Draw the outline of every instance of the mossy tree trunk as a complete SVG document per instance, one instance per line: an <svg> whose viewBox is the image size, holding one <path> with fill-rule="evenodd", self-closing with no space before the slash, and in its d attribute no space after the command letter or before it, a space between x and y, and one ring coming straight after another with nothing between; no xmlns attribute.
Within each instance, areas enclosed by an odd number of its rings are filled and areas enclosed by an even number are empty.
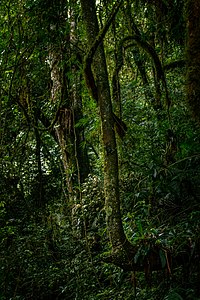
<svg viewBox="0 0 200 300"><path fill-rule="evenodd" d="M104 50L103 42L101 42L95 54L93 61L93 69L97 90L98 103L100 112L102 132L102 137L104 152L104 183L105 201L108 231L113 250L124 244L126 238L123 229L120 211L119 183L118 174L118 158L115 134L110 91L107 69L106 60ZM87 37L89 46L91 47L99 33L99 27L96 13L95 0L81 0L81 4L83 16L86 28Z"/></svg>
<svg viewBox="0 0 200 300"><path fill-rule="evenodd" d="M187 100L193 116L200 123L200 0L187 0L186 5L187 30L187 45L186 51L187 67L186 82Z"/></svg>
<svg viewBox="0 0 200 300"><path fill-rule="evenodd" d="M83 126L76 126L83 116L82 111L81 84L81 73L78 60L79 57L76 49L70 41L76 42L75 37L76 32L73 27L73 15L69 19L71 27L70 35L65 37L68 42L62 50L52 44L49 50L49 55L48 59L51 73L51 80L52 84L51 91L51 98L52 104L56 104L58 108L56 113L55 136L61 150L63 166L65 174L67 190L70 198L73 204L74 194L74 186L77 186L85 180L89 173L89 161L87 151L87 149L82 147L83 142L85 141L84 136L84 130ZM71 57L76 55L76 59L69 61L69 57ZM71 77L67 75L71 73Z"/></svg>

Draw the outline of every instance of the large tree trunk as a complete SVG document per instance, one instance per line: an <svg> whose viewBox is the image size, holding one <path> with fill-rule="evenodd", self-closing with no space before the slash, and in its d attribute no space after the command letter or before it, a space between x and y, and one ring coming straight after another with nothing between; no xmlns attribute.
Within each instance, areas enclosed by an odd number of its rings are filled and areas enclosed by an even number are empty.
<svg viewBox="0 0 200 300"><path fill-rule="evenodd" d="M186 6L187 30L187 47L186 51L187 59L187 74L186 78L187 98L190 108L194 118L200 123L200 0L188 0Z"/></svg>
<svg viewBox="0 0 200 300"><path fill-rule="evenodd" d="M93 67L97 90L98 99L98 103L100 111L102 133L102 137L104 152L104 183L105 201L108 231L109 233L110 241L114 249L119 246L123 245L126 240L122 225L120 210L119 185L118 172L118 159L117 150L114 127L114 121L113 117L111 99L109 83L105 56L103 42L101 42L95 54L93 62ZM98 23L96 13L95 0L81 0L81 4L83 16L85 22L88 41L89 45L92 46L99 32Z"/></svg>
<svg viewBox="0 0 200 300"><path fill-rule="evenodd" d="M81 87L81 79L79 67L78 67L76 62L68 64L66 56L71 57L74 50L70 47L66 46L63 52L56 48L53 45L49 51L49 63L51 70L51 79L52 83L51 94L51 101L56 104L58 108L57 112L55 132L61 151L63 164L69 196L73 196L73 186L82 183L86 178L89 172L89 162L86 149L81 146L84 141L84 128L74 126L79 122L82 117L82 103L80 87ZM73 74L70 78L67 78L67 73ZM72 29L73 36L75 34ZM71 35L70 38L72 40Z"/></svg>

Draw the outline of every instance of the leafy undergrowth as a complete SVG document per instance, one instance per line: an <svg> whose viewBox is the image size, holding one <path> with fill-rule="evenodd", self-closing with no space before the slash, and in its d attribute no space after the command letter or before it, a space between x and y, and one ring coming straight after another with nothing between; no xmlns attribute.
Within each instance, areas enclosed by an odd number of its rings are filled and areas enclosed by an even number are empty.
<svg viewBox="0 0 200 300"><path fill-rule="evenodd" d="M63 203L51 206L46 210L46 214L38 212L23 219L16 217L12 219L7 218L6 207L5 203L1 202L1 255L0 259L1 267L0 287L2 300L13 299L76 299L80 300L89 299L116 299L166 300L173 299L182 300L199 299L199 227L200 213L195 207L183 206L177 214L177 210L160 207L156 214L146 201L136 201L131 212L124 214L123 225L128 238L133 244L138 245L138 251L134 257L135 261L142 260L151 249L157 246L161 249L158 256L166 270L152 272L149 278L145 278L145 272L125 272L111 264L104 263L101 258L110 248L106 232L105 216L102 199L102 186L101 181L98 177L90 178L83 188L82 204L76 206L76 218L71 218L71 214L66 214ZM167 248L172 255L172 264L168 260L165 254ZM160 200L168 202L169 198L165 198ZM171 272L167 274L166 269Z"/></svg>

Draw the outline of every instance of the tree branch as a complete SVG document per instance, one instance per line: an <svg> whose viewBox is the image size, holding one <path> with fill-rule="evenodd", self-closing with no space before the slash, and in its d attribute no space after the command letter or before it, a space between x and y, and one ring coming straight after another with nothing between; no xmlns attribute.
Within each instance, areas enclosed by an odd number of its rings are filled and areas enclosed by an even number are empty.
<svg viewBox="0 0 200 300"><path fill-rule="evenodd" d="M98 47L102 42L109 28L119 9L122 2L123 1L116 1L116 2L113 7L112 11L107 21L104 26L99 32L98 36L97 37L90 48L84 59L84 72L86 84L88 88L91 93L93 98L98 102L98 96L97 89L95 81L91 67L95 53Z"/></svg>
<svg viewBox="0 0 200 300"><path fill-rule="evenodd" d="M123 47L123 45L126 41L133 40L137 43L136 44L148 53L152 59L154 63L156 71L156 76L159 83L160 79L162 81L165 92L166 98L166 103L169 110L171 103L168 92L167 85L162 65L158 56L156 52L152 46L141 38L139 35L131 35L126 37L121 41L120 46L121 47ZM126 47L130 47L133 45L129 45Z"/></svg>

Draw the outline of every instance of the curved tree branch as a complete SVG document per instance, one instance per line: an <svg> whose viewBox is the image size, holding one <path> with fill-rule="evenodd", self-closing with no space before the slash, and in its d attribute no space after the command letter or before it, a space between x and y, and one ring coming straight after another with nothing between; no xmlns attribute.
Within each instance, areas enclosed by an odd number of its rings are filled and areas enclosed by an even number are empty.
<svg viewBox="0 0 200 300"><path fill-rule="evenodd" d="M139 35L130 35L121 40L118 50L119 56L119 62L117 66L116 67L113 79L115 83L116 77L116 76L118 73L123 64L123 60L122 53L124 45L127 41L134 40L135 43L141 48L147 52L152 59L154 63L156 71L156 75L158 82L161 80L165 91L166 99L166 103L169 110L171 103L168 92L167 85L166 81L165 76L162 65L158 56L156 52L152 46L141 38ZM126 48L126 49L132 46L133 46L133 44L129 44Z"/></svg>
<svg viewBox="0 0 200 300"><path fill-rule="evenodd" d="M85 77L86 84L88 88L91 93L92 97L98 102L98 96L97 89L96 85L91 66L92 66L93 59L96 51L98 47L102 42L108 30L118 11L122 2L122 1L117 2L117 0L114 6L111 13L107 21L104 26L99 32L98 36L97 37L91 46L89 50L84 59L84 69L83 69Z"/></svg>

